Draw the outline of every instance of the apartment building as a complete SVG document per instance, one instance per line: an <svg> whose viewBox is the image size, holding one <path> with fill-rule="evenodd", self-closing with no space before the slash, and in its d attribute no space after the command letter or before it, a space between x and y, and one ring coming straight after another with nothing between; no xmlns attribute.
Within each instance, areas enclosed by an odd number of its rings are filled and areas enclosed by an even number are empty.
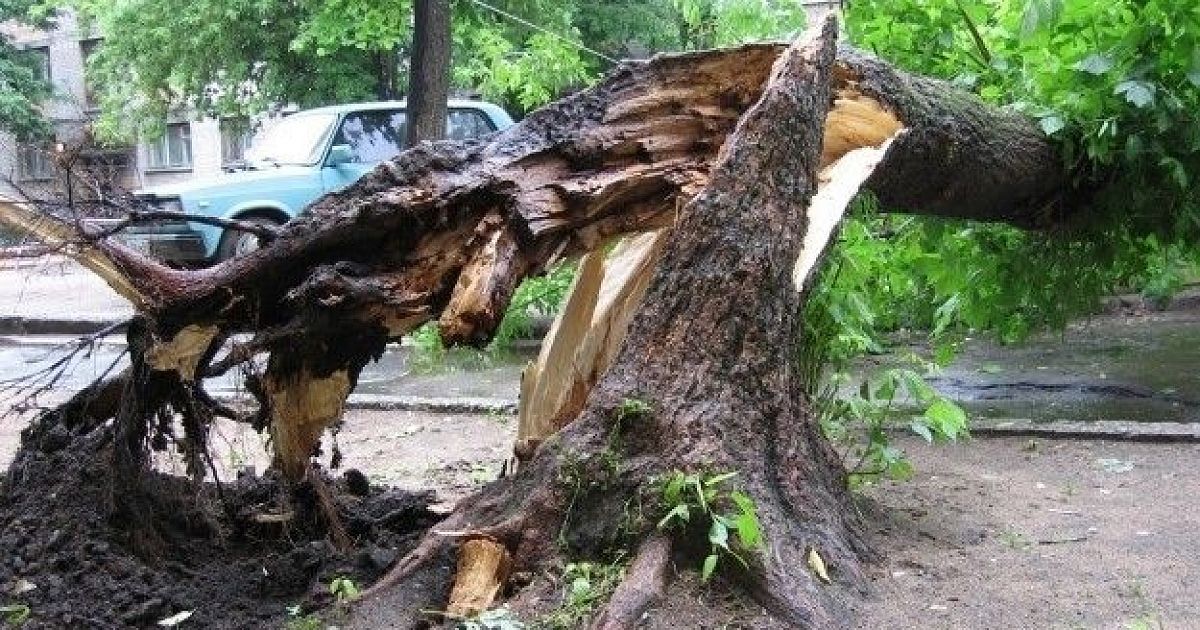
<svg viewBox="0 0 1200 630"><path fill-rule="evenodd" d="M88 124L99 112L85 75L86 59L104 44L98 33L82 30L72 14L66 12L57 17L51 30L40 30L13 23L0 25L0 32L9 37L18 47L38 55L42 75L53 86L54 96L43 107L55 130L55 140L44 146L20 144L9 134L0 132L0 194L22 191L42 193L59 185L62 179L50 152L56 144L72 147L85 146L77 160L90 172L130 190L197 177L217 175L224 166L241 159L251 134L245 121L221 120L193 120L183 115L168 121L163 137L121 147L98 147L87 141Z"/></svg>

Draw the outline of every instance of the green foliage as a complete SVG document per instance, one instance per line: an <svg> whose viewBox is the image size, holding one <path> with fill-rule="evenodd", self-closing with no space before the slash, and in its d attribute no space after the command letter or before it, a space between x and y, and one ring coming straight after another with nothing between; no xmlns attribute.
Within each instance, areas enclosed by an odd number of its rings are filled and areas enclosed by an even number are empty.
<svg viewBox="0 0 1200 630"><path fill-rule="evenodd" d="M635 418L645 416L652 412L652 408L650 404L642 400L634 398L626 398L621 401L616 411L617 420L622 421L626 419Z"/></svg>
<svg viewBox="0 0 1200 630"><path fill-rule="evenodd" d="M908 420L907 428L929 442L951 442L968 435L967 416L963 409L929 385L922 374L910 368L889 368L872 378L863 379L855 395L842 395L837 389L848 380L848 375L839 373L827 387L819 404L821 425L824 433L835 446L841 447L852 482L861 483L881 476L901 480L910 478L913 472L912 466L901 450L892 444L888 431L897 427L897 417L901 415L900 405L922 411Z"/></svg>
<svg viewBox="0 0 1200 630"><path fill-rule="evenodd" d="M6 35L0 35L0 129L13 134L21 141L35 141L50 137L51 129L49 122L40 110L40 103L51 96L51 87L39 78L36 71L36 58L33 54L17 49ZM11 21L28 23L35 22L37 18L31 14L30 0L0 0L0 22Z"/></svg>
<svg viewBox="0 0 1200 630"><path fill-rule="evenodd" d="M749 1L745 0L670 0L678 15L677 22L680 26L680 48L690 49L729 45L757 40L794 38L805 26L805 13L802 3L786 0Z"/></svg>
<svg viewBox="0 0 1200 630"><path fill-rule="evenodd" d="M338 576L333 579L329 586L330 591L339 605L351 602L357 599L360 595L360 591L352 579L344 576Z"/></svg>
<svg viewBox="0 0 1200 630"><path fill-rule="evenodd" d="M516 339L530 337L536 317L553 317L567 296L575 271L575 265L571 263L563 263L552 268L544 275L525 279L515 291L492 343L492 349L503 349Z"/></svg>
<svg viewBox="0 0 1200 630"><path fill-rule="evenodd" d="M536 627L557 630L571 630L585 626L598 607L608 601L615 590L625 576L626 564L624 557L618 557L615 561L607 563L585 562L576 562L568 564L565 568L562 576L563 592L559 607L536 622Z"/></svg>
<svg viewBox="0 0 1200 630"><path fill-rule="evenodd" d="M717 567L720 558L728 556L736 560L744 567L749 566L744 554L762 551L766 545L754 500L741 491L724 489L723 484L738 475L736 471L709 475L676 471L662 482L661 493L665 514L659 521L657 527L665 530L678 525L686 531L706 531L710 552L703 560L700 571L702 581L709 580Z"/></svg>
<svg viewBox="0 0 1200 630"><path fill-rule="evenodd" d="M305 106L366 99L377 93L376 59L350 44L316 55L296 41L313 18L313 7L322 3L281 0L199 0L183 3L160 0L131 0L111 3L104 0L74 0L71 4L106 37L88 65L87 75L97 87L102 114L95 127L100 139L125 140L133 133L158 134L169 114L180 110L190 115L239 116L258 112L275 103Z"/></svg>
<svg viewBox="0 0 1200 630"><path fill-rule="evenodd" d="M17 627L21 626L30 618L31 610L29 606L17 603L19 604L12 604L0 605L0 618L3 618L5 625Z"/></svg>
<svg viewBox="0 0 1200 630"><path fill-rule="evenodd" d="M913 70L945 78L991 102L1029 114L1039 120L1043 130L1059 141L1082 200L1087 202L1088 229L1057 238L1092 244L1082 265L1109 270L1106 284L1145 272L1145 268L1130 268L1146 245L1141 239L1152 233L1164 248L1185 244L1190 250L1200 230L1200 205L1190 191L1200 166L1200 120L1194 115L1200 105L1200 14L1188 0L1120 0L1108 3L1074 0L861 0L852 4L846 20L852 39ZM1039 237L1011 239L1010 249L1017 255ZM1006 260L1018 265L1015 255Z"/></svg>

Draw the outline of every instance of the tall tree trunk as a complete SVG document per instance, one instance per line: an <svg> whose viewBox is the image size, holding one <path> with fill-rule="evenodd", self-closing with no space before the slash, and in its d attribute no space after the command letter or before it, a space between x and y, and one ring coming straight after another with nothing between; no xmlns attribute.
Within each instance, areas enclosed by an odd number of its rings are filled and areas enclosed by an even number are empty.
<svg viewBox="0 0 1200 630"><path fill-rule="evenodd" d="M449 0L415 0L413 5L414 15L414 35L407 101L407 142L410 147L423 140L437 140L445 137L451 49L451 22Z"/></svg>

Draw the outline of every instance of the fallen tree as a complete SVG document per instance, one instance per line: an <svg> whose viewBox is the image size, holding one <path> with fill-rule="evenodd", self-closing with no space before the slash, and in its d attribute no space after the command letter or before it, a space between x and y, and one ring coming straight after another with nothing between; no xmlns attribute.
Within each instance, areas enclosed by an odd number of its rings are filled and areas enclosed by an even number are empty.
<svg viewBox="0 0 1200 630"><path fill-rule="evenodd" d="M872 556L850 500L840 463L822 437L793 359L805 324L799 316L806 290L852 197L864 187L889 208L1036 227L1053 223L1072 210L1063 162L1037 126L1019 115L993 108L938 81L913 76L838 43L832 20L791 46L765 45L666 56L622 65L595 87L548 106L507 131L481 141L422 144L386 163L349 188L322 198L260 250L206 270L170 269L107 238L71 237L62 226L11 203L0 208L0 218L67 245L139 307L139 318L129 330L132 368L111 382L89 389L55 414L71 428L114 420L114 461L126 482L114 509L137 510L137 477L160 416L180 414L199 476L208 426L216 415L229 415L271 431L276 466L289 480L320 484L309 463L324 429L336 422L361 370L393 340L434 319L446 344L484 344L492 337L518 282L560 260L591 252L624 235L667 229L648 278L622 302L626 316L604 351L589 354L579 378L559 378L522 449L520 470L466 500L366 595L356 614L360 627L409 623L430 608L468 612L482 604L448 603L456 549L473 540L482 558L458 565L524 573L568 555L590 556L618 547L634 551L632 570L594 624L604 628L631 627L660 593L670 557L702 557L711 523L699 518L669 532L657 525L667 509L663 486L683 474L710 479L737 472L724 482L738 491L712 497L756 524L725 566L784 626L827 627L842 624L841 606L866 588L861 564ZM260 404L252 417L242 417L204 395L203 381L266 354L266 373L247 384ZM504 578L459 580L471 603L503 591ZM590 337L607 321L588 308L588 330L555 333L557 342ZM338 522L331 507L325 514L336 539ZM106 405L85 403L102 391Z"/></svg>

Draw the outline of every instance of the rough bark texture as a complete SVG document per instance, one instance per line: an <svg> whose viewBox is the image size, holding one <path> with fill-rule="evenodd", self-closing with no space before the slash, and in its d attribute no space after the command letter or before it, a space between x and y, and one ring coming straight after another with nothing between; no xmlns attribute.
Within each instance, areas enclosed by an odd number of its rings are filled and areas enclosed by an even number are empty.
<svg viewBox="0 0 1200 630"><path fill-rule="evenodd" d="M884 203L917 212L1037 226L1057 219L1064 173L1053 148L1030 121L846 48L838 50L832 20L805 42L663 56L622 65L595 87L546 107L505 132L480 141L423 143L382 165L352 186L318 200L266 247L207 270L173 270L104 240L86 247L88 259L136 298L145 317L130 331L134 365L114 414L125 467L140 466L150 420L165 409L183 412L201 446L207 421L216 410L199 383L258 354L270 353L266 374L248 384L261 403L256 422L281 440L276 465L294 480L304 475L321 427L335 421L363 366L383 351L385 343L435 319L448 343L482 344L491 338L518 282L562 258L593 251L615 236L674 226L627 337L575 420L535 450L522 470L467 500L359 604L351 627L407 626L425 609L444 608L455 564L455 530L495 540L511 553L515 571L526 571L569 554L591 557L616 548L643 549L647 560L609 606L602 627L621 627L652 599L659 549L642 544L658 535L653 524L660 494L653 480L674 471L739 473L734 484L755 500L768 545L744 571L728 560L725 566L786 624L820 629L840 625L839 603L862 589L861 560L867 556L838 461L820 435L793 360L801 334L798 256L806 246L818 259L841 216L841 206L811 207L820 168L861 147L887 146L855 167L849 195L863 178ZM674 533L672 550L688 563L707 544L704 530ZM827 585L809 573L804 555L812 549L825 559L834 583ZM240 331L256 333L248 343L227 341ZM622 519L630 505L643 506L640 516Z"/></svg>
<svg viewBox="0 0 1200 630"><path fill-rule="evenodd" d="M866 554L836 455L821 436L802 389L794 355L799 341L801 298L791 280L807 226L809 201L816 191L824 122L831 101L835 30L829 24L821 36L785 51L760 102L744 115L725 146L705 188L682 209L641 308L613 365L592 391L582 415L544 445L515 479L502 481L460 506L445 527L485 532L510 546L519 570L535 566L560 552L546 533L561 530L571 553L591 554L622 541L621 525L613 517L631 497L653 497L652 479L677 471L739 472L738 485L754 499L767 538L766 550L750 553L750 568L740 576L757 598L786 623L819 629L841 625L838 601L863 585L859 562ZM361 628L380 623L380 615L399 612L412 605L406 583L431 570L443 540L434 538L373 590L358 618ZM604 627L632 627L618 611L644 606L646 586L635 582L622 590L632 601L613 600ZM807 572L804 552L816 547L834 568L837 585L826 587ZM680 534L683 547L706 541L707 522L702 530ZM651 521L630 524L635 537L654 535ZM627 413L631 399L649 404L649 413Z"/></svg>
<svg viewBox="0 0 1200 630"><path fill-rule="evenodd" d="M414 36L410 70L406 113L407 117L407 142L410 147L421 141L441 139L445 137L451 49L451 21L449 0L415 0L413 5L414 21Z"/></svg>

